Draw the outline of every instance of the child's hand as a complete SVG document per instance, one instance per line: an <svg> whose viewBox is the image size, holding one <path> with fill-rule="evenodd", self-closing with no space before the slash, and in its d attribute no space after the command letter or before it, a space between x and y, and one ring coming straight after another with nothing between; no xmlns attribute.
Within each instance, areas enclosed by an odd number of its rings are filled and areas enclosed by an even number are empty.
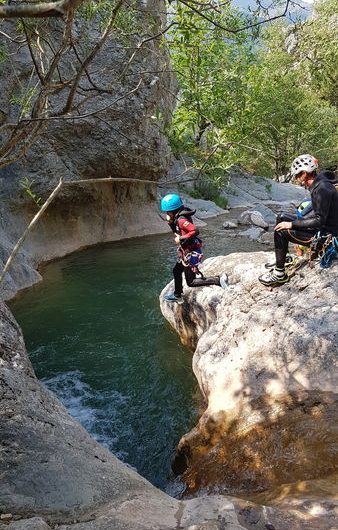
<svg viewBox="0 0 338 530"><path fill-rule="evenodd" d="M167 213L166 218L167 222L171 222L172 220L171 216L168 214Z"/></svg>
<svg viewBox="0 0 338 530"><path fill-rule="evenodd" d="M175 235L175 238L174 239L176 244L179 245L180 243L180 239L179 235Z"/></svg>

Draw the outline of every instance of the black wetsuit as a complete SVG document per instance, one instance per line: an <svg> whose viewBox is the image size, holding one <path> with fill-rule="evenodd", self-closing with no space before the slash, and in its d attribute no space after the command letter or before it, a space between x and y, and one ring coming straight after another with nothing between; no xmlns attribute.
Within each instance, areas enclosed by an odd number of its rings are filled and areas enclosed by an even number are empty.
<svg viewBox="0 0 338 530"><path fill-rule="evenodd" d="M288 244L291 242L305 246L310 246L313 237L319 230L323 236L326 234L338 235L338 193L333 183L335 175L328 171L323 171L317 175L310 189L313 210L311 214L299 219L297 218L287 219L285 216L282 220L290 220L292 223L292 229L276 231L274 233L274 238L276 258L276 266L279 270L284 268L285 261L288 250Z"/></svg>

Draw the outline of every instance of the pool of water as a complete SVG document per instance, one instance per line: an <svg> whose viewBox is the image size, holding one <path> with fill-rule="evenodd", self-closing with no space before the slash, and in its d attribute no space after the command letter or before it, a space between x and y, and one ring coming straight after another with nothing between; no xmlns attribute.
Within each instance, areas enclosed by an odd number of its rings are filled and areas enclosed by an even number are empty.
<svg viewBox="0 0 338 530"><path fill-rule="evenodd" d="M166 490L171 487L170 470L171 461L180 437L192 427L197 420L200 396L191 368L192 354L180 344L178 336L168 326L161 314L158 297L161 290L171 278L171 270L175 260L175 249L172 234L125 240L97 246L70 255L42 267L43 281L22 293L9 304L23 331L28 351L37 375L61 400L73 416L102 444L155 485ZM206 257L241 250L257 250L258 245L242 238L230 239L222 228L222 217L211 221L209 227L203 230Z"/></svg>

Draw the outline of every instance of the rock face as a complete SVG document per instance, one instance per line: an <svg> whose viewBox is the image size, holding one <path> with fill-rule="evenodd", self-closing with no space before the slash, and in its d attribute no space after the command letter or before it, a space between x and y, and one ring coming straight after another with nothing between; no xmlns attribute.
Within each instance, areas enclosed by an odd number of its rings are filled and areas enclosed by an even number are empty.
<svg viewBox="0 0 338 530"><path fill-rule="evenodd" d="M205 275L228 273L230 288L224 291L217 287L187 289L183 306L161 302L162 313L179 334L182 341L194 350L193 368L207 405L198 426L181 440L176 461L177 468L180 472L185 469L183 476L189 492L207 488L211 491L237 492L260 491L287 483L325 477L336 471L332 455L335 435L333 425L336 412L337 371L335 367L338 339L337 315L338 311L337 262L327 270L320 270L318 264L312 269L307 266L297 272L289 283L275 289L262 287L257 278L264 270L264 263L273 259L272 253L234 254L205 261Z"/></svg>
<svg viewBox="0 0 338 530"><path fill-rule="evenodd" d="M294 513L286 514L283 508L268 508L237 499L220 496L205 497L184 501L175 500L154 487L132 470L120 462L108 451L95 442L81 426L69 416L58 400L36 379L27 355L19 327L5 305L0 304L0 440L1 448L0 471L0 530L46 530L57 527L61 530L190 530L221 530L226 527L235 530L250 530L254 520L259 521L258 529L275 528L286 530L292 528L313 530L317 528L329 530L335 508L332 503L319 504L320 512L311 517L312 502L295 507ZM311 521L320 526L312 526Z"/></svg>
<svg viewBox="0 0 338 530"><path fill-rule="evenodd" d="M231 208L240 207L251 207L258 203L262 203L268 207L273 205L286 206L292 202L298 203L305 198L306 192L301 188L288 183L278 183L270 179L262 177L254 177L244 174L242 175L234 175L230 180L229 185L224 191L229 200L229 205Z"/></svg>
<svg viewBox="0 0 338 530"><path fill-rule="evenodd" d="M99 178L134 178L157 182L168 170L170 151L163 127L167 122L174 104L176 89L176 80L171 72L166 48L159 39L152 39L137 51L123 79L121 74L138 42L146 35L155 35L161 31L165 7L161 0L139 1L137 12L137 31L132 32L131 42L122 42L118 35L108 39L95 57L81 83L81 90L93 94L93 85L101 90L81 108L81 113L89 115L79 120L52 120L23 158L0 170L0 264L6 260L15 243L37 210L35 204L25 193L21 184L22 180L30 181L33 194L44 200L63 176L65 183L55 202L50 206L23 248L2 289L2 297L7 299L19 289L30 285L40 278L34 269L39 262L61 256L86 245L164 231L168 227L159 219L155 203L157 189L155 185L138 183L103 183L95 180ZM0 125L17 121L22 108L14 102L21 100L23 87L29 86L32 74L32 60L27 46L17 44L12 40L5 40L6 52L12 59L1 63ZM85 32L79 21L73 28L73 38L79 55L85 55L99 38L95 20ZM42 47L48 57L48 47L43 38L44 30L52 48L57 49L63 29L62 23L53 21L40 28ZM64 78L72 78L79 61L71 47L64 56L61 73ZM51 107L55 113L63 106L65 95L57 93L50 96ZM15 35L15 23L7 22L6 33ZM93 182L82 184L67 183L88 178ZM0 144L7 129L1 128ZM105 107L104 112L93 114L97 109ZM124 97L138 85L139 89Z"/></svg>

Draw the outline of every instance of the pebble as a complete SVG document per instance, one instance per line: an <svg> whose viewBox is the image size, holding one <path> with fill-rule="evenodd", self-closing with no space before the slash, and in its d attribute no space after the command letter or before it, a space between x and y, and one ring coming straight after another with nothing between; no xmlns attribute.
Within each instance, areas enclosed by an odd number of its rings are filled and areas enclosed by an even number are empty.
<svg viewBox="0 0 338 530"><path fill-rule="evenodd" d="M0 515L0 519L3 520L8 520L12 519L13 515L10 513L4 513Z"/></svg>

